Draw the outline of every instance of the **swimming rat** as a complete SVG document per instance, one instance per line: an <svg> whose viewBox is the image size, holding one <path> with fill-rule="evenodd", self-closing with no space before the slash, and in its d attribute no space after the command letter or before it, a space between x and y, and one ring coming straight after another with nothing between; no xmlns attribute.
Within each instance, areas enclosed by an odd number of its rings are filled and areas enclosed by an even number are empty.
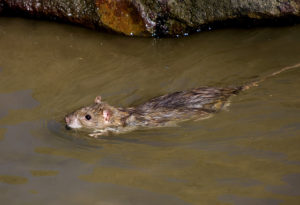
<svg viewBox="0 0 300 205"><path fill-rule="evenodd" d="M164 95L151 99L145 103L135 107L123 108L117 108L102 101L101 96L97 96L94 101L94 104L79 109L70 114L65 117L66 125L66 129L75 129L86 128L93 131L89 136L97 137L101 135L105 135L111 133L124 133L138 128L147 127L159 127L176 125L177 122L194 119L203 119L208 117L222 109L228 101L229 97L236 95L240 92L255 86L267 79L283 72L300 66L300 63L292 66L285 67L275 72L260 79L242 86L222 88L212 87L201 87L186 91L180 91Z"/></svg>

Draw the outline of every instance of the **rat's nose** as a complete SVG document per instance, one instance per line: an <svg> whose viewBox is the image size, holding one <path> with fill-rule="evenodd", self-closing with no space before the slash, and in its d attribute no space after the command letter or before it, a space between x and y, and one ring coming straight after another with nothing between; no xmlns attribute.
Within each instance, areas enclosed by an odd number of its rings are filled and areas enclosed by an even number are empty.
<svg viewBox="0 0 300 205"><path fill-rule="evenodd" d="M68 130L72 129L70 128L69 125L71 122L71 121L70 117L66 116L65 119L66 123L65 128Z"/></svg>
<svg viewBox="0 0 300 205"><path fill-rule="evenodd" d="M66 116L65 119L66 123L69 124L70 124L71 120L70 117Z"/></svg>

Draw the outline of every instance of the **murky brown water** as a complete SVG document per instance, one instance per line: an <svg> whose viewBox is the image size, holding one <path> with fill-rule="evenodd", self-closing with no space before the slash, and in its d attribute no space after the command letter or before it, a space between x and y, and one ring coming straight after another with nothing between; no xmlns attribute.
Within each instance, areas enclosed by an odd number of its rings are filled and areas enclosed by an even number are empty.
<svg viewBox="0 0 300 205"><path fill-rule="evenodd" d="M0 18L0 194L1 204L57 204L142 205L233 204L300 204L300 68L287 72L268 80L260 85L233 98L228 111L224 111L207 120L183 123L178 127L137 131L122 135L89 139L83 133L66 131L62 120L65 114L83 105L91 103L96 95L101 94L105 100L116 106L134 105L158 95L205 85L216 86L238 85L260 76L264 76L285 66L300 63L300 26L278 28L236 29L207 32L180 39L156 39L130 38L96 32L68 25L10 18Z"/></svg>

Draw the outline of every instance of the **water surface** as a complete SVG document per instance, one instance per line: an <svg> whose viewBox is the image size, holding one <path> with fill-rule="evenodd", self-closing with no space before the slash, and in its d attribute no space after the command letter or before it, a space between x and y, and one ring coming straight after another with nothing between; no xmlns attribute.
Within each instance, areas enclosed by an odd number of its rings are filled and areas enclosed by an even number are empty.
<svg viewBox="0 0 300 205"><path fill-rule="evenodd" d="M63 24L2 17L0 23L0 197L2 204L64 204L145 205L170 204L174 205L221 204L300 204L300 69L289 71L266 81L259 86L233 97L229 108L206 120L182 123L178 127L141 130L116 136L106 136L99 139L90 139L83 133L64 130L63 116L81 106L91 103L97 95L101 95L104 100L115 106L133 106L159 95L206 85L211 86L221 86L239 85L271 73L283 67L300 63L300 26L274 28L232 29L206 32L179 39L130 38L98 32Z"/></svg>

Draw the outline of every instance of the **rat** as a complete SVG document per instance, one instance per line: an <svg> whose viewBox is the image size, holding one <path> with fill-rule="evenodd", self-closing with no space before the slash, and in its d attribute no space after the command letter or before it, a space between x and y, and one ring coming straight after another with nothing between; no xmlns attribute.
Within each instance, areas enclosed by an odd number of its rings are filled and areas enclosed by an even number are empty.
<svg viewBox="0 0 300 205"><path fill-rule="evenodd" d="M260 83L271 77L279 74L283 72L300 66L300 63L292 66L285 67L271 74L252 82L246 84L242 86L226 87L228 88L209 87L205 86L185 91L179 91L153 98L146 102L135 107L121 108L110 105L102 100L101 96L96 97L93 104L79 109L65 116L66 126L67 129L87 129L93 131L89 135L95 138L102 135L107 135L111 133L116 134L131 131L140 128L151 128L158 127L173 126L180 122L193 119L198 120L207 118L218 112L228 105L228 101L230 97L256 86Z"/></svg>

